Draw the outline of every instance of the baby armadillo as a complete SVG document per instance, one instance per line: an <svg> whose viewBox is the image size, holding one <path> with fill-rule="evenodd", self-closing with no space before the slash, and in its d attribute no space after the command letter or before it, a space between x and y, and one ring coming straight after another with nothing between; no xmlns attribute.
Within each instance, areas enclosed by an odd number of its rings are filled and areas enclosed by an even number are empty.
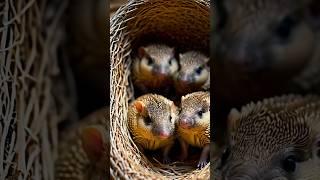
<svg viewBox="0 0 320 180"><path fill-rule="evenodd" d="M312 145L312 149L311 151L312 153L310 159L304 162L297 164L297 171L293 177L293 179L308 180L318 180L320 176L320 136L316 136L314 140Z"/></svg>
<svg viewBox="0 0 320 180"><path fill-rule="evenodd" d="M109 150L110 146L109 141L109 133L107 133L107 127L105 126L109 121L108 111L106 107L93 113L84 119L78 124L74 127L72 127L62 135L62 141L59 145L59 151L58 158L56 161L55 172L55 179L60 180L101 180L107 178L109 171Z"/></svg>
<svg viewBox="0 0 320 180"><path fill-rule="evenodd" d="M180 159L182 160L186 158L188 154L188 144L194 146L203 148L198 164L198 168L202 168L206 165L210 150L210 92L205 92L200 91L196 92L182 96L181 101L181 112L179 116L179 120L177 122L177 129L179 140L181 144L182 149L182 153Z"/></svg>
<svg viewBox="0 0 320 180"><path fill-rule="evenodd" d="M178 116L178 112L176 107L173 102L164 97L160 95L154 94L147 94L138 98L133 102L131 104L128 110L128 127L133 137L134 142L138 145L139 148L150 150L155 150L161 148L163 149L163 161L166 163L170 162L168 154L174 142L175 136L174 137L175 129L175 123Z"/></svg>
<svg viewBox="0 0 320 180"><path fill-rule="evenodd" d="M195 51L191 51L181 54L179 54L179 61L180 67L179 71L175 74L174 81L175 88L177 92L181 95L184 95L193 92L203 90L208 90L207 87L210 86L210 69L208 65L209 58L202 54L202 53Z"/></svg>
<svg viewBox="0 0 320 180"><path fill-rule="evenodd" d="M232 109L229 115L229 140L227 148L221 159L219 168L220 179L256 180L287 179L297 179L301 180L312 179L319 174L319 164L318 160L319 156L320 118L320 97L309 95L309 96L288 95L284 96L267 99L257 103L252 103L242 108L241 113L234 109ZM310 168L313 165L318 166Z"/></svg>
<svg viewBox="0 0 320 180"><path fill-rule="evenodd" d="M152 44L147 46L138 48L138 56L134 59L133 64L133 69L132 71L133 75L133 79L134 85L144 93L150 92L157 93L167 92L169 87L173 84L173 75L177 72L178 68L178 63L175 57L175 52L174 48L169 47L165 45L156 44Z"/></svg>
<svg viewBox="0 0 320 180"><path fill-rule="evenodd" d="M232 103L236 102L239 104L247 103L253 99L259 100L263 97L269 97L278 94L305 91L310 92L315 86L320 85L320 58L314 59L319 48L316 47L320 40L317 36L320 30L316 26L320 21L319 13L311 13L311 7L316 8L312 3L316 3L318 0L297 0L299 1L285 0L216 0L215 5L214 18L216 23L214 27L213 43L213 47L215 63L215 79L214 81L216 85L215 94L224 98Z"/></svg>

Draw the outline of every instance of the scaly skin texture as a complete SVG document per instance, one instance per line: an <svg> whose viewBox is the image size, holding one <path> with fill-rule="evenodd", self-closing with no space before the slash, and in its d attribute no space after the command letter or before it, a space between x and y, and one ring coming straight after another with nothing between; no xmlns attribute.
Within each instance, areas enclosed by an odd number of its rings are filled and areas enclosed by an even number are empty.
<svg viewBox="0 0 320 180"><path fill-rule="evenodd" d="M298 93L306 91L319 93L320 75L320 59L316 54L319 49L316 44L319 44L319 27L315 27L319 22L319 15L310 13L310 7L315 7L312 3L318 0L303 0L299 1L283 0L215 0L216 9L214 17L216 23L214 27L213 43L215 71L215 94L226 103L241 105L252 100L258 100L264 97L270 97L279 94L295 92ZM318 89L315 91L315 85Z"/></svg>
<svg viewBox="0 0 320 180"><path fill-rule="evenodd" d="M178 93L178 94L183 95L193 92L203 90L209 90L205 88L208 88L210 85L210 68L208 65L209 58L200 52L195 51L191 51L181 54L179 54L179 61L180 67L179 71L175 74L174 78L174 82L175 88Z"/></svg>
<svg viewBox="0 0 320 180"><path fill-rule="evenodd" d="M109 133L107 133L107 129L105 126L109 121L109 115L108 108L103 108L91 114L80 122L80 123L64 132L61 136L61 142L59 145L59 151L58 158L55 164L55 179L60 180L100 180L104 179L108 177L109 153L110 145L108 140L109 138Z"/></svg>
<svg viewBox="0 0 320 180"><path fill-rule="evenodd" d="M174 48L169 47L165 45L154 44L138 48L137 57L133 61L133 65L132 69L133 79L134 85L143 93L151 92L154 93L159 93L163 94L168 92L168 87L172 86L173 80L173 75L177 72L178 68L178 63L175 57L175 53Z"/></svg>
<svg viewBox="0 0 320 180"><path fill-rule="evenodd" d="M183 160L188 156L187 150L188 148L188 144L194 146L203 148L201 156L197 166L202 169L207 163L207 159L209 155L210 145L210 92L205 92L199 91L201 92L195 92L182 97L181 100L181 112L179 116L179 121L177 122L178 130L177 129L179 139L181 143L182 149L182 153L180 159Z"/></svg>
<svg viewBox="0 0 320 180"><path fill-rule="evenodd" d="M139 147L143 149L154 150L161 148L163 149L164 162L167 163L170 161L168 154L170 149L173 144L175 137L175 123L178 116L178 112L176 107L173 102L164 97L160 95L154 94L147 94L138 98L129 106L128 113L128 126L129 130L132 135L134 141Z"/></svg>
<svg viewBox="0 0 320 180"><path fill-rule="evenodd" d="M232 109L229 115L229 141L226 152L222 155L220 165L218 171L221 179L255 180L284 179L302 180L303 179L311 179L320 174L315 167L308 169L318 160L317 150L319 150L320 120L320 98L317 96L307 96L289 95L286 96L270 98L257 103L252 103L242 108L241 113L234 109Z"/></svg>

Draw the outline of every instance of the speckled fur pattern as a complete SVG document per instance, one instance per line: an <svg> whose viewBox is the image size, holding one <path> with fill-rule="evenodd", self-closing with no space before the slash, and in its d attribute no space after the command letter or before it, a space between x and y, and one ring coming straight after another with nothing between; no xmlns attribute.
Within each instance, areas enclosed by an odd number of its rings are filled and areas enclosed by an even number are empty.
<svg viewBox="0 0 320 180"><path fill-rule="evenodd" d="M160 95L154 94L147 94L138 98L131 104L128 110L128 127L133 137L134 142L141 146L145 149L151 150L155 150L173 144L175 137L174 135L175 131L175 126L174 124L177 118L178 114L177 107L173 103L173 102L164 97ZM156 134L152 131L158 128L162 128L171 133L171 137L164 139L160 139L155 135ZM145 105L145 111L141 114L137 111L134 105L135 101L142 101ZM146 126L142 120L148 116L152 121L152 126ZM169 121L169 115L172 119L172 122Z"/></svg>
<svg viewBox="0 0 320 180"><path fill-rule="evenodd" d="M307 171L303 170L305 163L313 159L311 155L314 148L312 147L320 132L320 98L317 96L311 96L288 95L284 96L271 98L255 103L248 104L242 108L240 112L234 109L229 113L229 155L221 165L220 170L222 179L232 179L236 178L240 180L273 179L307 179L307 177L315 177L311 173L316 171ZM295 168L293 172L286 171L282 162L291 155L298 157L303 162L295 162Z"/></svg>
<svg viewBox="0 0 320 180"><path fill-rule="evenodd" d="M154 61L152 67L148 66L143 62L147 57L143 57L141 60L139 56L134 57L133 61L132 74L133 82L136 87L145 93L149 91L157 93L168 90L166 88L172 85L173 81L172 79L174 74L178 69L178 63L174 56L174 48L165 45L155 44L151 44L153 45L143 46L143 47L147 55L151 57ZM154 65L157 65L161 67L165 66L169 71L166 75L166 77L159 78L159 75L153 72ZM171 58L173 58L172 64L170 67L167 61Z"/></svg>
<svg viewBox="0 0 320 180"><path fill-rule="evenodd" d="M174 84L176 89L178 93L183 95L189 93L198 91L203 90L207 90L209 89L205 89L210 86L210 68L208 65L209 57L207 57L203 54L201 52L195 51L189 51L179 55L179 61L180 67L179 71L175 74L174 79ZM200 74L196 74L196 69L200 67L204 68L203 69Z"/></svg>
<svg viewBox="0 0 320 180"><path fill-rule="evenodd" d="M204 92L200 91L202 92L195 92L182 97L181 106L182 111L181 109L180 117L182 116L186 116L192 118L194 118L194 125L189 129L185 129L178 126L178 136L187 142L187 143L193 145L191 146L203 147L208 144L210 144L210 93L208 92ZM197 112L202 109L206 110L205 111L205 112L202 119L197 119L200 117L196 116Z"/></svg>

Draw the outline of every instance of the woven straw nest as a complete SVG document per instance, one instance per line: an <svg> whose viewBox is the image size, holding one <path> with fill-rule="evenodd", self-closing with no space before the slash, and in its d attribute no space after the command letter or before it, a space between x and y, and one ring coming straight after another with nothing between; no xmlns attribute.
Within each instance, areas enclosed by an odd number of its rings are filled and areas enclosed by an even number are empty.
<svg viewBox="0 0 320 180"><path fill-rule="evenodd" d="M51 10L46 1L26 0L0 1L0 17L1 21L0 30L0 127L0 179L35 179L54 180L54 174L53 163L57 152L57 123L67 118L71 111L66 89L61 77L61 70L58 65L57 56L57 49L61 41L62 34L58 27L57 21L61 16L66 6L65 2L59 4L62 5Z"/></svg>
<svg viewBox="0 0 320 180"><path fill-rule="evenodd" d="M131 0L126 5L121 7L110 20L110 36L111 80L110 124L111 152L110 150L111 160L110 158L111 168L110 173L113 178L142 179L164 179L168 178L181 179L209 179L209 165L201 170L197 170L190 166L174 166L162 165L159 163L152 163L138 150L131 137L127 127L127 110L129 102L134 98L134 92L130 77L131 60L131 53L140 43L155 42L162 42L183 49L196 49L207 53L209 52L210 10L210 2L203 0L177 0L173 1L169 0Z"/></svg>

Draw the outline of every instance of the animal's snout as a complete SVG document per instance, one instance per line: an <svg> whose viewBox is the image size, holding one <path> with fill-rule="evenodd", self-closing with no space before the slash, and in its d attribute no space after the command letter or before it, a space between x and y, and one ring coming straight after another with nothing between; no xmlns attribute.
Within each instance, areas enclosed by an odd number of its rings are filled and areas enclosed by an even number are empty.
<svg viewBox="0 0 320 180"><path fill-rule="evenodd" d="M180 119L179 123L180 127L185 128L190 128L193 124L191 119L184 117Z"/></svg>

